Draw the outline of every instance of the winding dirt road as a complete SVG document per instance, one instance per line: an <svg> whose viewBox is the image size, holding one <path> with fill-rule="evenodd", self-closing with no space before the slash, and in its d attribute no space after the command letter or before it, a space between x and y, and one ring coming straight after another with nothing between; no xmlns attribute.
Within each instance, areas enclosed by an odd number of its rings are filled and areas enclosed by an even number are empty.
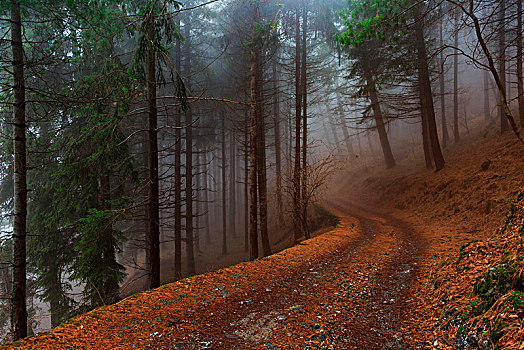
<svg viewBox="0 0 524 350"><path fill-rule="evenodd" d="M18 348L59 349L71 348L98 349L393 349L407 349L409 340L402 330L403 321L409 318L410 284L417 274L417 267L425 246L424 241L414 228L402 220L355 206L342 199L334 199L327 203L331 210L342 218L340 226L330 232L270 257L184 280L124 300L118 304L77 317L72 322L57 329L22 342Z"/></svg>

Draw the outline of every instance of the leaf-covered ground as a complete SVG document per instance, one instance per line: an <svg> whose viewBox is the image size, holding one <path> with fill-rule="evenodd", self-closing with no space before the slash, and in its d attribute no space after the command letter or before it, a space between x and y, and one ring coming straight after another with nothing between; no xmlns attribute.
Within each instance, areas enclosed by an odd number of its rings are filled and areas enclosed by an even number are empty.
<svg viewBox="0 0 524 350"><path fill-rule="evenodd" d="M408 287L417 271L417 260L424 246L415 229L402 220L370 212L352 205L341 198L330 203L331 208L343 219L335 230L307 241L273 256L187 279L127 298L118 304L99 309L78 317L52 331L28 339L12 347L16 349L242 349L284 348L317 349L364 349L404 348L408 340L399 326L400 320L406 318Z"/></svg>

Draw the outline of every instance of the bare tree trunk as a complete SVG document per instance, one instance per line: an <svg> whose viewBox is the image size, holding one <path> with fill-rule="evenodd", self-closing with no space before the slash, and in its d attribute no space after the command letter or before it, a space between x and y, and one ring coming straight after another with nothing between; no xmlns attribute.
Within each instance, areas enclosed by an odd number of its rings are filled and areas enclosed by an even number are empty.
<svg viewBox="0 0 524 350"><path fill-rule="evenodd" d="M174 236L175 252L174 256L175 260L174 264L175 270L175 281L182 278L182 207L182 182L181 165L182 143L181 130L182 124L180 111L176 111L175 116L175 143L174 166ZM177 39L175 46L176 60L175 64L178 75L181 74L181 59L182 55L181 46L181 41ZM180 19L178 15L176 18L176 24L178 28L180 25Z"/></svg>
<svg viewBox="0 0 524 350"><path fill-rule="evenodd" d="M301 74L300 27L300 15L298 5L296 9L295 27L296 25L295 42L295 64L295 79L296 77L295 85L296 101L295 110L296 114L295 119L295 161L293 175L293 210L294 228L295 242L302 236L301 213L301 190L300 186L301 172L301 140L300 136L301 132L301 119L302 103Z"/></svg>
<svg viewBox="0 0 524 350"><path fill-rule="evenodd" d="M393 155L390 145L385 126L378 96L374 79L369 69L366 64L364 64L365 74L370 98L372 105L373 112L376 125L379 136L387 170L396 166L396 162Z"/></svg>
<svg viewBox="0 0 524 350"><path fill-rule="evenodd" d="M502 87L504 90L505 95L506 93L506 39L505 26L504 22L506 21L505 17L506 11L506 6L503 0L500 3L500 16L499 21L500 21L499 44L499 73ZM504 107L501 102L499 112L501 129L501 133L506 132L509 128L507 120L504 111ZM506 94L506 97L509 104L509 99Z"/></svg>
<svg viewBox="0 0 524 350"><path fill-rule="evenodd" d="M225 128L225 116L221 113L221 164L222 172L221 176L222 184L222 242L222 255L227 255L227 219L226 196L227 191L226 172L226 161Z"/></svg>
<svg viewBox="0 0 524 350"><path fill-rule="evenodd" d="M244 142L245 151L244 158L244 250L247 252L249 249L249 183L250 185L249 178L249 127L247 127L249 120L246 120L246 128Z"/></svg>
<svg viewBox="0 0 524 350"><path fill-rule="evenodd" d="M209 189L208 182L209 184L208 163L208 150L206 147L204 150L202 168L203 166L203 185L204 185L203 189L204 193L203 192L204 199L203 197L204 205L204 211L203 216L204 214L205 236L205 244L210 246L211 242L210 237L209 202Z"/></svg>
<svg viewBox="0 0 524 350"><path fill-rule="evenodd" d="M302 117L303 129L302 138L303 136L302 147L302 164L301 189L302 193L301 197L302 205L302 222L303 228L302 230L306 239L310 239L310 234L308 224L308 186L307 148L308 146L308 125L307 102L308 93L307 92L307 47L308 15L308 10L306 5L306 1L303 1L303 9L302 40L302 44L301 48L302 52L301 67L301 83L303 103L302 102L303 113Z"/></svg>
<svg viewBox="0 0 524 350"><path fill-rule="evenodd" d="M473 22L477 39L484 53L488 60L488 67L495 81L499 93L500 101L504 114L514 133L516 135L520 142L524 144L524 135L520 131L518 126L509 107L505 89L505 84L495 67L495 64L490 51L482 35L482 31L479 20L474 11L472 2L470 5L469 10L463 7L462 9Z"/></svg>
<svg viewBox="0 0 524 350"><path fill-rule="evenodd" d="M263 73L262 64L258 64L257 77L257 102L257 170L258 192L260 223L260 235L264 257L271 254L268 232L268 220L267 197L267 181L266 158L265 129L265 120L263 112L263 98L262 94L263 88Z"/></svg>
<svg viewBox="0 0 524 350"><path fill-rule="evenodd" d="M152 14L148 24L148 41L146 70L147 78L147 97L148 119L148 163L149 183L148 206L148 237L150 254L149 255L149 264L150 272L149 287L152 289L160 286L160 253L159 238L160 234L159 225L159 187L158 164L157 114L156 87L156 54L155 49L152 43L154 39L154 24L155 18Z"/></svg>
<svg viewBox="0 0 524 350"><path fill-rule="evenodd" d="M253 3L253 15L252 36L254 45L251 45L250 56L250 124L249 161L250 165L249 172L249 182L250 204L249 210L250 238L251 249L250 252L250 259L254 260L258 258L258 218L257 173L257 113L258 104L257 81L257 74L260 57L260 50L257 44L256 24L258 20L258 3Z"/></svg>
<svg viewBox="0 0 524 350"><path fill-rule="evenodd" d="M517 69L517 77L518 99L519 109L521 128L524 128L524 92L523 69L523 37L522 33L523 29L522 21L523 9L522 1L518 0L517 2L517 16L518 14L517 23L517 63L516 61Z"/></svg>
<svg viewBox="0 0 524 350"><path fill-rule="evenodd" d="M200 219L202 214L201 195L201 186L200 182L201 174L201 150L197 149L196 152L195 177L195 202L196 200L195 206L196 212L194 216L195 217L194 236L194 248L197 253L201 253L200 244Z"/></svg>
<svg viewBox="0 0 524 350"><path fill-rule="evenodd" d="M230 171L229 204L229 227L234 239L236 240L237 233L236 230L236 216L237 212L236 207L236 186L237 182L236 175L236 154L235 137L234 126L231 127L230 142Z"/></svg>
<svg viewBox="0 0 524 350"><path fill-rule="evenodd" d="M26 247L27 191L26 135L24 60L22 40L22 27L19 0L11 0L11 40L13 61L13 90L14 94L13 107L14 142L14 196L13 249L13 265L12 316L12 328L14 340L27 337L26 277Z"/></svg>
<svg viewBox="0 0 524 350"><path fill-rule="evenodd" d="M445 64L444 55L444 50L441 50L440 55L440 65L442 70L439 81L440 83L441 108L441 122L442 132L443 148L446 148L449 141L449 136L447 128L446 107L445 84L445 73L444 62ZM440 45L442 48L444 44L443 41L443 25L441 17L440 28Z"/></svg>
<svg viewBox="0 0 524 350"><path fill-rule="evenodd" d="M484 74L484 112L485 120L488 121L492 118L490 116L490 112L489 89L490 91L489 82L489 75L488 71L485 71Z"/></svg>
<svg viewBox="0 0 524 350"><path fill-rule="evenodd" d="M427 109L424 88L421 77L419 72L418 84L420 104L421 120L422 134L423 148L425 160L425 164L427 169L433 169L433 157L431 149L431 145L430 141L428 123Z"/></svg>
<svg viewBox="0 0 524 350"><path fill-rule="evenodd" d="M192 127L193 119L191 108L186 111L185 117L186 131L186 158L185 185L186 213L185 217L186 235L185 245L186 249L187 274L190 276L195 274L195 263L193 241L193 146ZM185 43L184 47L185 65L185 74L188 78L185 84L188 91L191 92L191 39L190 35L191 29L191 24L189 18L186 18L187 23L185 25Z"/></svg>
<svg viewBox="0 0 524 350"><path fill-rule="evenodd" d="M453 100L454 106L454 126L453 130L454 134L454 140L457 144L460 140L459 128L458 105L458 56L459 54L458 49L458 45L459 41L458 39L459 23L460 15L458 11L455 15L455 24L454 43L455 47L454 51L454 90L453 94L454 102Z"/></svg>
<svg viewBox="0 0 524 350"><path fill-rule="evenodd" d="M427 59L427 54L424 33L424 28L423 17L417 25L416 33L419 72L423 89L422 91L425 96L428 127L433 158L435 164L436 172L444 168L445 163L440 146L437 130L432 90Z"/></svg>
<svg viewBox="0 0 524 350"><path fill-rule="evenodd" d="M284 226L283 204L282 193L282 174L281 155L280 114L279 93L277 65L278 56L276 53L273 62L273 69L272 73L274 98L273 107L274 124L275 142L275 150L276 172L276 188L277 210L278 222L280 227Z"/></svg>

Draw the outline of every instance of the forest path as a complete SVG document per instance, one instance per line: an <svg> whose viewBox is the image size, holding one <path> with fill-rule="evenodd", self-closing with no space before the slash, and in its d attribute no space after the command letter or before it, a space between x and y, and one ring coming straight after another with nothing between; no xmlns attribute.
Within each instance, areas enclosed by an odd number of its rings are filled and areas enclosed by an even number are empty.
<svg viewBox="0 0 524 350"><path fill-rule="evenodd" d="M424 241L414 228L402 220L355 206L343 199L331 199L327 204L330 209L342 219L340 225L333 230L270 257L190 278L130 297L119 303L87 313L54 330L23 341L18 348L59 349L79 347L85 349L339 349L407 349L401 323L409 313L409 286L417 271L418 262L424 249Z"/></svg>

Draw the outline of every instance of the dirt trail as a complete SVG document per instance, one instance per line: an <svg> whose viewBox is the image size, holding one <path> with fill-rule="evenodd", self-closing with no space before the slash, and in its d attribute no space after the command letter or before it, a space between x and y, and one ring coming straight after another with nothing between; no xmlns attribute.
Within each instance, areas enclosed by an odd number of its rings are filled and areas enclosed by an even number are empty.
<svg viewBox="0 0 524 350"><path fill-rule="evenodd" d="M424 251L425 242L414 228L405 221L358 207L343 199L333 199L326 204L341 218L341 224L334 230L270 257L184 280L127 299L117 304L78 317L68 324L55 330L24 341L18 348L60 349L77 347L87 349L283 349L406 349L409 342L402 330L402 323L409 315L409 287L417 272L417 267Z"/></svg>

